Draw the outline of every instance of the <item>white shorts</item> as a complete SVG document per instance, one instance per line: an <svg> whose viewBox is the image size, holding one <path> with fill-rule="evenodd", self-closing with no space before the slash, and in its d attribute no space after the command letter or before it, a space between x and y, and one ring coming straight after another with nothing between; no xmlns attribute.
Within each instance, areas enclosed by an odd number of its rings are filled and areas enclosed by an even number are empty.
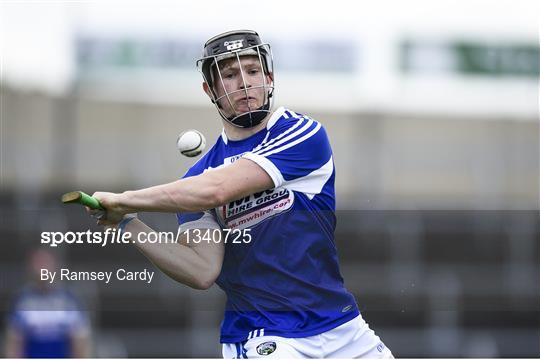
<svg viewBox="0 0 540 360"><path fill-rule="evenodd" d="M244 342L223 344L223 358L230 358L295 358L366 358L393 359L392 353L369 327L360 314L359 316L333 329L318 335L302 338L287 338L276 336L264 336L252 338Z"/></svg>

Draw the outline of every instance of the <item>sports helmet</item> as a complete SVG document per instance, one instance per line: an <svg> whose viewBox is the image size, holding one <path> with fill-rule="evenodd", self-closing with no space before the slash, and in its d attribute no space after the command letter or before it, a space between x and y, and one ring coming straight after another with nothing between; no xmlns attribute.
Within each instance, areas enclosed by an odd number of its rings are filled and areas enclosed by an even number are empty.
<svg viewBox="0 0 540 360"><path fill-rule="evenodd" d="M273 103L273 60L270 45L262 42L257 32L250 30L233 30L214 36L205 43L203 51L203 57L197 60L196 64L210 90L212 100L222 118L238 128L251 128L261 123L264 118L270 113ZM241 112L236 110L231 101L230 95L239 92L244 92L248 97L248 88L245 82L245 74L240 64L240 57L245 55L257 56L261 65L263 81L263 85L249 87L250 89L259 88L264 88L265 97L262 107L250 109L248 101L248 112ZM215 82L224 82L218 64L221 60L236 58L238 62L244 86L240 89L229 92L225 90L225 94L218 97L214 89ZM225 98L233 111L232 115L226 116L219 101ZM267 76L272 77L272 84L268 83Z"/></svg>

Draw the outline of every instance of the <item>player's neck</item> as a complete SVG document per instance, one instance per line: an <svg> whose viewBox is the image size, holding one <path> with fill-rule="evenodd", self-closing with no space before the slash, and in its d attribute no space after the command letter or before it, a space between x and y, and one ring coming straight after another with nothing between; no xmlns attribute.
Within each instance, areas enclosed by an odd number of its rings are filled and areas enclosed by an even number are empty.
<svg viewBox="0 0 540 360"><path fill-rule="evenodd" d="M227 138L233 141L236 141L245 139L265 128L268 121L273 113L269 113L266 117L260 124L251 128L242 128L236 127L223 120L224 130Z"/></svg>

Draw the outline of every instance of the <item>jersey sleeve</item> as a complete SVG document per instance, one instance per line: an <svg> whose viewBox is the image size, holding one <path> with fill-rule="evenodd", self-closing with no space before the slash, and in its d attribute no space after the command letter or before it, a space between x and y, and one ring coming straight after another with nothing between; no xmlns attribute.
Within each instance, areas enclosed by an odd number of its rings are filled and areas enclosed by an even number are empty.
<svg viewBox="0 0 540 360"><path fill-rule="evenodd" d="M276 126L265 141L243 157L255 162L265 170L272 179L276 188L281 186L291 190L303 192L310 196L320 193L324 185L332 175L334 170L331 147L325 130L319 122L307 117L303 117L295 119L290 119L280 126Z"/></svg>
<svg viewBox="0 0 540 360"><path fill-rule="evenodd" d="M24 323L20 312L12 310L8 315L6 320L8 327L15 329L20 332L23 332L24 327Z"/></svg>
<svg viewBox="0 0 540 360"><path fill-rule="evenodd" d="M24 300L24 294L17 294L13 301L9 304L6 321L7 325L19 331L24 332L24 320L22 314L21 308L21 304Z"/></svg>

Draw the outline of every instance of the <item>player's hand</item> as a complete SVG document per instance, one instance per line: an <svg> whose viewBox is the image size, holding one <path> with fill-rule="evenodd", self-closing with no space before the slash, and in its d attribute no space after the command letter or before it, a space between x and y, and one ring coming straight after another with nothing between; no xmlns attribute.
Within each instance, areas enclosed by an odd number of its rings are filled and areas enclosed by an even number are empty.
<svg viewBox="0 0 540 360"><path fill-rule="evenodd" d="M105 192L95 192L92 196L99 200L101 204L106 210L95 210L87 209L90 214L98 219L97 224L100 225L115 225L123 219L124 215L128 213L127 209L122 208L119 200L120 194Z"/></svg>

